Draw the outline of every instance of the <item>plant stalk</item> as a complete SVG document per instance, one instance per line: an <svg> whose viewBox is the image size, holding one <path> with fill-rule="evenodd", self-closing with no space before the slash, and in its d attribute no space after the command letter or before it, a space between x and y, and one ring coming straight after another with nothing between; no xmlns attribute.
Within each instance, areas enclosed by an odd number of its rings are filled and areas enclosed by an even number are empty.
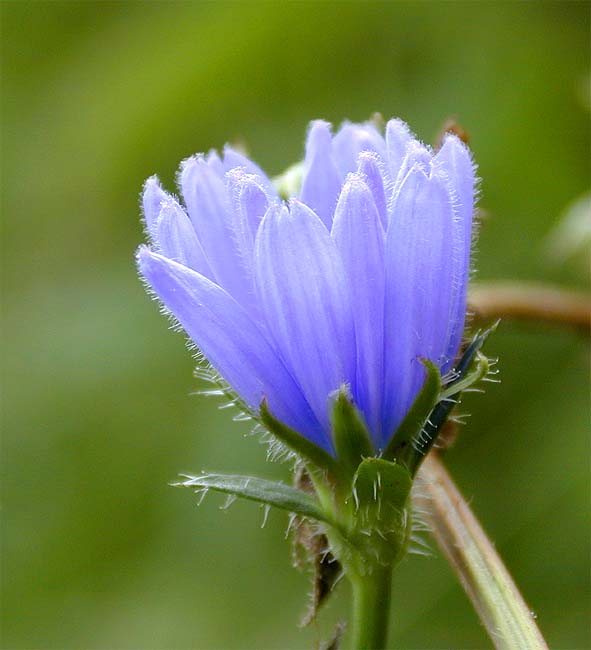
<svg viewBox="0 0 591 650"><path fill-rule="evenodd" d="M585 334L591 334L591 297L586 293L540 284L525 284L513 282L492 282L488 283L476 283L469 290L469 306L477 320L491 320L502 319L531 321L573 327Z"/></svg>
<svg viewBox="0 0 591 650"><path fill-rule="evenodd" d="M547 646L537 626L533 617L506 568L436 453L431 453L425 460L419 475L422 479L422 490L428 494L418 499L437 542L455 571L497 650L547 650Z"/></svg>
<svg viewBox="0 0 591 650"><path fill-rule="evenodd" d="M352 619L353 631L353 650L385 650L387 641L390 607L392 566L383 567L374 565L373 570L364 575L350 575L353 594L353 615Z"/></svg>

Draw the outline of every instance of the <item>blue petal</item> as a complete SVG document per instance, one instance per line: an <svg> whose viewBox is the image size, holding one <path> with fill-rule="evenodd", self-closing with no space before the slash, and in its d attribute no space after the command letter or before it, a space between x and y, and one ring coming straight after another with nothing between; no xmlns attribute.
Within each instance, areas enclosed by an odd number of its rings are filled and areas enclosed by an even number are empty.
<svg viewBox="0 0 591 650"><path fill-rule="evenodd" d="M376 154L369 152L362 152L359 157L359 165L358 170L365 178L365 180L373 196L374 202L385 230L387 225L387 206L385 188L384 189L385 172L381 159Z"/></svg>
<svg viewBox="0 0 591 650"><path fill-rule="evenodd" d="M146 180L143 190L142 197L142 210L148 233L153 236L158 218L160 214L161 204L166 201L171 199L170 195L165 192L161 187L158 178L154 175Z"/></svg>
<svg viewBox="0 0 591 650"><path fill-rule="evenodd" d="M212 273L201 245L196 235L193 227L186 213L176 201L170 199L162 203L160 215L155 229L156 231L155 240L161 252L165 256L186 266L211 279Z"/></svg>
<svg viewBox="0 0 591 650"><path fill-rule="evenodd" d="M388 121L386 128L386 135L387 157L390 174L393 181L397 179L399 171L406 153L406 149L410 142L414 140L414 137L406 123L399 119L393 119Z"/></svg>
<svg viewBox="0 0 591 650"><path fill-rule="evenodd" d="M225 171L227 172L235 168L241 168L247 173L257 176L259 184L264 188L266 194L271 198L277 198L277 193L273 185L263 170L246 156L240 153L228 145L224 146L224 156L223 163Z"/></svg>
<svg viewBox="0 0 591 650"><path fill-rule="evenodd" d="M417 141L411 141L407 144L406 153L403 158L398 171L397 177L395 177L394 194L393 199L395 199L395 195L406 177L411 170L418 165L427 170L431 168L433 157L432 151L428 147Z"/></svg>
<svg viewBox="0 0 591 650"><path fill-rule="evenodd" d="M233 215L229 192L224 180L200 157L193 157L183 163L180 176L180 182L188 213L198 238L203 247L215 281L243 305L251 304L253 292L252 282L244 272L243 264L234 233Z"/></svg>
<svg viewBox="0 0 591 650"><path fill-rule="evenodd" d="M395 199L392 218L386 235L385 350L384 443L391 436L415 398L424 378L424 371L419 358L427 358L440 367L448 364L446 345L450 334L450 318L455 287L458 281L455 272L457 265L457 223L447 180L442 176L426 170L417 162L404 180Z"/></svg>
<svg viewBox="0 0 591 650"><path fill-rule="evenodd" d="M318 438L320 428L302 394L265 337L243 308L224 290L204 277L187 268L141 247L138 256L140 272L170 312L175 316L192 340L214 367L252 410L257 412L263 397L267 399L270 411L279 419L312 440L322 443Z"/></svg>
<svg viewBox="0 0 591 650"><path fill-rule="evenodd" d="M226 169L216 150L211 149L205 158L207 165L219 176L223 178L227 170Z"/></svg>
<svg viewBox="0 0 591 650"><path fill-rule="evenodd" d="M329 123L318 120L312 123L307 139L300 199L318 215L326 226L330 229L336 204L342 183L341 178L333 160L332 151L332 140Z"/></svg>
<svg viewBox="0 0 591 650"><path fill-rule="evenodd" d="M253 281L253 266L254 244L256 233L262 219L268 208L268 199L262 187L258 181L258 177L248 174L242 168L235 168L226 174L228 187L232 203L232 216L233 222L232 227L234 243L237 247L244 275L250 280L250 285L247 290L250 304L250 312L258 318L260 314L260 310L256 298Z"/></svg>
<svg viewBox="0 0 591 650"><path fill-rule="evenodd" d="M261 221L269 206L269 202L262 186L256 176L246 173L240 168L235 168L226 174L228 187L232 202L232 208L233 230L235 237L239 243L239 248L250 256L252 256L255 236Z"/></svg>
<svg viewBox="0 0 591 650"><path fill-rule="evenodd" d="M255 244L255 280L262 308L266 312L267 325L286 364L301 387L306 398L322 426L329 445L329 394L348 382L354 392L355 345L353 322L345 273L335 244L319 217L299 201L293 201L289 210L283 205L272 206L262 221Z"/></svg>
<svg viewBox="0 0 591 650"><path fill-rule="evenodd" d="M386 157L386 146L383 138L376 128L370 123L358 124L345 123L333 139L333 151L334 159L343 179L347 173L357 170L359 154L364 151L371 151L377 153L384 161Z"/></svg>
<svg viewBox="0 0 591 650"><path fill-rule="evenodd" d="M430 173L433 163L433 156L431 150L418 141L412 140L407 144L406 153L399 167L397 176L394 180L393 188L388 206L388 220L387 231L392 218L392 214L398 193L409 173L416 168L420 168L426 173Z"/></svg>
<svg viewBox="0 0 591 650"><path fill-rule="evenodd" d="M445 138L443 145L435 158L436 163L440 163L450 181L455 197L455 206L460 224L458 236L459 241L458 268L456 272L458 280L454 305L452 309L452 329L447 348L447 354L450 359L454 358L458 351L463 333L467 298L467 288L470 270L470 260L472 241L472 228L475 198L475 166L467 148L454 134L448 134Z"/></svg>
<svg viewBox="0 0 591 650"><path fill-rule="evenodd" d="M356 378L357 390L354 398L357 406L362 411L375 443L380 446L382 439L382 402L384 341L383 337L385 276L384 263L384 230L370 190L359 174L351 174L345 184L337 205L332 233L346 270L354 316L357 351L356 366Z"/></svg>

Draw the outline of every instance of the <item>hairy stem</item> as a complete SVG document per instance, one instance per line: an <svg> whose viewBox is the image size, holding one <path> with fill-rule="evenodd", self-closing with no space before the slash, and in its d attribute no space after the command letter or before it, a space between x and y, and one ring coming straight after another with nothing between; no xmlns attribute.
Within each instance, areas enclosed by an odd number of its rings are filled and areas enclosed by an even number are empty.
<svg viewBox="0 0 591 650"><path fill-rule="evenodd" d="M545 285L513 283L492 283L476 284L471 287L469 295L469 305L477 320L494 320L499 318L510 320L527 320L574 327L591 334L591 297L584 293Z"/></svg>
<svg viewBox="0 0 591 650"><path fill-rule="evenodd" d="M427 494L419 499L435 538L457 575L476 610L494 645L499 650L547 650L547 646L537 627L533 617L506 568L436 453L431 453L425 461L419 475L422 479L422 488Z"/></svg>

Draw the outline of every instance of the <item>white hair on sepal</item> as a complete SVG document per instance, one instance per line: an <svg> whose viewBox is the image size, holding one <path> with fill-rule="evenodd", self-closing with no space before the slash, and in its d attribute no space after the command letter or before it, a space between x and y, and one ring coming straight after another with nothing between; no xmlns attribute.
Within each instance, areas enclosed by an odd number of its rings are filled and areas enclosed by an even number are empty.
<svg viewBox="0 0 591 650"><path fill-rule="evenodd" d="M463 413L456 413L450 416L448 419L451 422L462 426L466 424L466 420L470 418L472 414L465 412Z"/></svg>
<svg viewBox="0 0 591 650"><path fill-rule="evenodd" d="M419 535L410 535L410 541L407 552L409 554L421 556L426 557L436 557L429 542L423 537Z"/></svg>
<svg viewBox="0 0 591 650"><path fill-rule="evenodd" d="M204 488L199 490L195 490L195 494L199 495L198 496L197 505L200 506L203 502L206 496L209 491L209 488Z"/></svg>
<svg viewBox="0 0 591 650"><path fill-rule="evenodd" d="M441 376L441 381L443 386L447 385L460 378L460 375L454 367L451 367L445 374Z"/></svg>
<svg viewBox="0 0 591 650"><path fill-rule="evenodd" d="M489 368L487 375L481 380L484 382L500 384L503 381L497 377L500 373L500 369L496 367L499 362L499 357L492 357L487 359Z"/></svg>
<svg viewBox="0 0 591 650"><path fill-rule="evenodd" d="M179 476L182 479L187 479L184 481L176 482L168 484L172 487L184 487L195 488L192 490L196 496L197 494L197 506L200 506L203 502L211 487L205 486L199 486L195 487L194 482L196 478L194 475L181 473ZM204 470L200 474L205 475L207 474Z"/></svg>
<svg viewBox="0 0 591 650"><path fill-rule="evenodd" d="M266 446L266 457L269 462L280 462L293 461L297 462L298 458L296 454L273 435L258 419L256 415L252 414L250 419L254 424L246 435L258 438L259 443Z"/></svg>
<svg viewBox="0 0 591 650"><path fill-rule="evenodd" d="M261 529L265 527L267 523L271 509L271 506L268 504L260 504L260 505L263 509L263 519L260 527Z"/></svg>
<svg viewBox="0 0 591 650"><path fill-rule="evenodd" d="M233 503L235 503L238 498L238 496L233 494L228 494L225 501L221 507L220 505L220 510L225 511L227 511Z"/></svg>
<svg viewBox="0 0 591 650"><path fill-rule="evenodd" d="M428 557L434 556L430 543L425 538L425 533L431 533L432 529L428 522L429 514L428 503L433 501L431 493L425 489L425 483L420 472L413 484L411 495L411 522L410 541L408 553Z"/></svg>
<svg viewBox="0 0 591 650"><path fill-rule="evenodd" d="M206 389L198 389L189 394L209 397L213 396L218 397L225 397L227 400L217 407L221 410L232 408L236 408L237 412L232 416L232 420L236 422L241 422L250 421L256 418L256 414L250 409L230 386L208 361L197 348L197 353L194 355L199 364L195 369L193 374L196 378L208 383L213 384L216 388Z"/></svg>
<svg viewBox="0 0 591 650"><path fill-rule="evenodd" d="M284 535L284 539L288 539L289 535L293 532L295 533L299 528L302 524L303 518L292 512L289 514L288 525Z"/></svg>
<svg viewBox="0 0 591 650"><path fill-rule="evenodd" d="M267 445L267 459L271 462L297 462L298 457L293 451L265 429L265 432L260 439L262 443Z"/></svg>
<svg viewBox="0 0 591 650"><path fill-rule="evenodd" d="M428 434L424 426L423 426L419 432L412 440L412 446L414 450L424 456L424 450L430 443L432 439L432 435ZM425 423L431 426L433 426L428 418Z"/></svg>

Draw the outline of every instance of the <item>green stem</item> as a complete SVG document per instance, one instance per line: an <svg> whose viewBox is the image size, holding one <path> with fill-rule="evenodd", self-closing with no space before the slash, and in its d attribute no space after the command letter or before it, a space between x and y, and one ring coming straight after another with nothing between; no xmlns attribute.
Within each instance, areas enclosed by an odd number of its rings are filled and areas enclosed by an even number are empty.
<svg viewBox="0 0 591 650"><path fill-rule="evenodd" d="M421 487L426 494L417 498L424 510L426 518L439 545L457 574L467 594L471 600L495 647L499 650L547 650L547 646L530 611L505 566L436 454L431 453L424 462L419 476L422 480Z"/></svg>
<svg viewBox="0 0 591 650"><path fill-rule="evenodd" d="M353 642L352 649L357 650L385 650L389 624L392 567L374 566L372 572L365 575L350 575L353 593L353 615L352 619L353 629Z"/></svg>

